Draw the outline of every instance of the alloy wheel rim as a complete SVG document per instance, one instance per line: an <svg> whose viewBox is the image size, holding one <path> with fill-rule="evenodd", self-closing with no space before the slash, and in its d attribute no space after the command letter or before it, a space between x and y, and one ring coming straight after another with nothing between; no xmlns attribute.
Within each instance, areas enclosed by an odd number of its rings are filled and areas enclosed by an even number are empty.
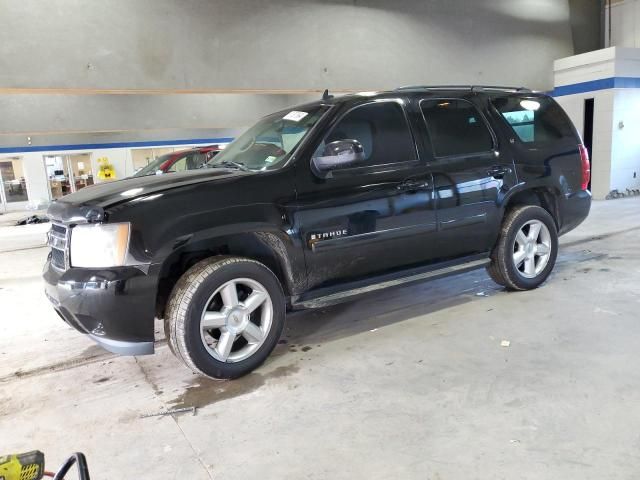
<svg viewBox="0 0 640 480"><path fill-rule="evenodd" d="M273 304L265 287L255 280L246 278L237 278L229 281L220 286L209 298L202 312L200 323L200 331L203 344L210 355L218 361L229 363L239 362L248 358L256 352L264 343L270 331L273 321Z"/></svg>
<svg viewBox="0 0 640 480"><path fill-rule="evenodd" d="M513 262L515 267L519 274L526 278L535 278L545 269L549 261L551 254L551 236L549 230L545 224L538 220L530 220L523 225L518 231L514 240L513 249Z"/></svg>

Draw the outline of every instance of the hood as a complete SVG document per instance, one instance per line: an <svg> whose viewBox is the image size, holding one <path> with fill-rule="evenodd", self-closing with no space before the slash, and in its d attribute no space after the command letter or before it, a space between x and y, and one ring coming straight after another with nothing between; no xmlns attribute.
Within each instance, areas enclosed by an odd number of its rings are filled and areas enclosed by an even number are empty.
<svg viewBox="0 0 640 480"><path fill-rule="evenodd" d="M54 205L58 204L58 209L74 206L106 208L125 201L170 189L212 181L232 180L244 176L254 174L250 172L220 168L205 169L140 177L132 177L121 180L102 183L83 188L78 192L68 195L52 203L51 207L55 210Z"/></svg>

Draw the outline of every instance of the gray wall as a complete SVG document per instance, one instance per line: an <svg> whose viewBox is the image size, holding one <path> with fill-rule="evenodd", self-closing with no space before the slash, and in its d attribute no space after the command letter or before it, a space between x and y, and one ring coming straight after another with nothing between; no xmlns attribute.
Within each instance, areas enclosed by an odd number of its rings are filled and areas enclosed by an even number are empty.
<svg viewBox="0 0 640 480"><path fill-rule="evenodd" d="M603 10L604 6L604 0L569 0L570 10L570 19L573 43L574 45L574 54L579 54L599 49L604 47L604 35L603 28L604 14Z"/></svg>
<svg viewBox="0 0 640 480"><path fill-rule="evenodd" d="M99 143L225 137L234 136L244 127L251 125L259 117L305 100L304 96L268 94L259 95L251 94L128 95L6 94L0 96L0 147L8 147L84 143Z"/></svg>
<svg viewBox="0 0 640 480"><path fill-rule="evenodd" d="M5 133L60 131L85 130L105 131L168 128L216 128L237 127L252 123L256 115L264 115L284 108L293 101L289 95L194 94L190 95L22 95L0 95L0 130Z"/></svg>
<svg viewBox="0 0 640 480"><path fill-rule="evenodd" d="M329 89L336 91L383 89L405 84L471 83L524 85L540 89L552 88L552 60L574 54L572 26L588 9L586 3L564 0L219 0L110 0L89 2L78 0L0 0L0 144L8 145L30 134L74 136L115 130L134 139L161 128L171 135L195 129L241 128L268 111L296 102L290 95ZM267 90L281 95L254 95ZM136 95L96 95L126 92Z"/></svg>
<svg viewBox="0 0 640 480"><path fill-rule="evenodd" d="M48 133L30 134L6 134L0 135L0 148L8 148L16 152L26 151L30 148L41 147L37 151L49 151L51 146L75 146L68 149L76 149L88 144L115 144L135 142L143 142L150 145L160 145L167 141L176 141L175 144L184 144L183 140L214 139L226 139L233 138L243 131L244 127L239 128L215 129L196 129L178 128L174 129L142 130L97 132ZM195 143L188 140L187 144Z"/></svg>
<svg viewBox="0 0 640 480"><path fill-rule="evenodd" d="M334 0L330 1L310 0L113 0L89 2L81 0L0 0L2 27L0 31L0 87L120 90L236 90L381 89L408 83L475 82L526 84L538 88L551 88L551 61L573 53L568 0Z"/></svg>

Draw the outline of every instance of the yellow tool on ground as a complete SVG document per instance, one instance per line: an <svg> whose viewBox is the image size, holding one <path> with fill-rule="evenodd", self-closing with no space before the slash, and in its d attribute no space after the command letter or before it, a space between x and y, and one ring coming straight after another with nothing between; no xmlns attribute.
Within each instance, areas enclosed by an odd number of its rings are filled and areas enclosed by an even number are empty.
<svg viewBox="0 0 640 480"><path fill-rule="evenodd" d="M40 451L32 451L28 453L0 456L0 480L41 480L44 476L51 477L55 480L64 480L65 476L74 465L76 465L78 474L77 476L78 480L90 480L86 459L83 454L78 452L71 455L56 473L45 471L45 461L44 454Z"/></svg>
<svg viewBox="0 0 640 480"><path fill-rule="evenodd" d="M43 478L44 474L44 454L39 451L32 451L23 454L9 455L0 457L0 480L39 480Z"/></svg>

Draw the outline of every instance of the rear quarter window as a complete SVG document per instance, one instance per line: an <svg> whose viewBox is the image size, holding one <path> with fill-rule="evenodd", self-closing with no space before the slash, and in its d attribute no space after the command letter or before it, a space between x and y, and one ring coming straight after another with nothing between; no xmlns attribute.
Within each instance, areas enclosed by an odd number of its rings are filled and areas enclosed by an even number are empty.
<svg viewBox="0 0 640 480"><path fill-rule="evenodd" d="M550 97L517 95L513 96L494 97L491 102L509 125L520 141L526 144L548 144L567 139L578 141L573 125L561 107Z"/></svg>

